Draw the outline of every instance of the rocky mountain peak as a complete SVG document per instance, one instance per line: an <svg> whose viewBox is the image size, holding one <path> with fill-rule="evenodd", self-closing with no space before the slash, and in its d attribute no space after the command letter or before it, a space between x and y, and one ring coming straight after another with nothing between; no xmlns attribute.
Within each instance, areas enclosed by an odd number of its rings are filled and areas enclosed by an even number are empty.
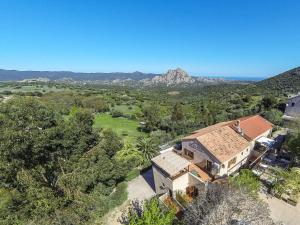
<svg viewBox="0 0 300 225"><path fill-rule="evenodd" d="M159 83L163 84L172 85L184 83L192 83L196 80L190 76L187 72L179 68L176 69L171 69L166 72L168 73L166 73L161 76L155 76L152 80L153 83Z"/></svg>

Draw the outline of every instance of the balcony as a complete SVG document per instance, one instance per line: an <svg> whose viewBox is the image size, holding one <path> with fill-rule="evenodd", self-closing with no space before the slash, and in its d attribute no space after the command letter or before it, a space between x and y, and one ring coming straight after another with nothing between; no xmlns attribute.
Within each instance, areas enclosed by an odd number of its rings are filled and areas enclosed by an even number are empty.
<svg viewBox="0 0 300 225"><path fill-rule="evenodd" d="M188 170L189 172L197 177L199 177L203 182L212 181L212 177L206 172L202 169L200 168L201 164L201 163L197 164L193 164L189 165Z"/></svg>

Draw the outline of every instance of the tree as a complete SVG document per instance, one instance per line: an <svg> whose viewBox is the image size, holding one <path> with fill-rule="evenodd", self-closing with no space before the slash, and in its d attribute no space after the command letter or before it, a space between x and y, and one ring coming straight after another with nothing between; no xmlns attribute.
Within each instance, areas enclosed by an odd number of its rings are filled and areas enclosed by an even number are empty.
<svg viewBox="0 0 300 225"><path fill-rule="evenodd" d="M98 134L95 133L93 129L93 124L94 118L90 111L82 108L73 108L68 119L65 123L60 126L61 132L60 134L63 138L61 142L63 148L60 152L64 152L64 158L71 158L74 160L78 160L81 155L96 145L98 141Z"/></svg>
<svg viewBox="0 0 300 225"><path fill-rule="evenodd" d="M159 126L159 118L160 120L159 113L159 106L158 108L157 104L153 104L155 105L147 105L142 108L143 117L146 123L146 128L150 131L156 130Z"/></svg>
<svg viewBox="0 0 300 225"><path fill-rule="evenodd" d="M32 98L16 98L4 104L0 109L0 162L0 171L1 175L0 180L0 184L6 186L15 186L17 181L16 177L18 172L24 169L32 169L40 166L49 168L51 167L55 167L55 162L58 158L58 153L56 148L49 142L48 138L56 135L58 123L60 121L54 111L51 110L45 105ZM49 172L53 169L47 169L45 172L47 183L51 186L53 183L53 173Z"/></svg>
<svg viewBox="0 0 300 225"><path fill-rule="evenodd" d="M252 197L246 192L241 189L235 189L215 184L211 184L206 191L200 193L198 197L187 208L184 215L183 223L189 225L239 225L243 224L252 225L274 225L273 221L269 218L269 210L266 204L259 200Z"/></svg>
<svg viewBox="0 0 300 225"><path fill-rule="evenodd" d="M141 165L143 162L143 156L141 152L136 149L136 147L132 146L130 143L126 143L124 147L119 151L118 151L116 155L116 159L120 162L126 162L131 165L131 168L134 168Z"/></svg>
<svg viewBox="0 0 300 225"><path fill-rule="evenodd" d="M271 122L276 125L282 125L283 120L282 117L283 113L280 111L276 109L271 109L270 111L266 111L264 114L264 117Z"/></svg>
<svg viewBox="0 0 300 225"><path fill-rule="evenodd" d="M140 151L142 153L143 157L144 164L145 164L149 163L152 158L158 154L159 150L158 146L155 144L151 138L147 138L142 136L137 139L137 143L136 146L139 152Z"/></svg>
<svg viewBox="0 0 300 225"><path fill-rule="evenodd" d="M100 137L100 144L101 148L105 151L107 155L111 158L119 151L122 149L123 145L122 139L114 132L110 129L105 129L101 132Z"/></svg>
<svg viewBox="0 0 300 225"><path fill-rule="evenodd" d="M88 97L82 100L82 103L85 108L90 108L94 109L95 112L105 112L109 111L109 106L107 102L101 97L97 97L93 96L92 97Z"/></svg>
<svg viewBox="0 0 300 225"><path fill-rule="evenodd" d="M182 106L180 103L176 103L173 108L172 114L171 117L172 121L180 121L184 119L184 114Z"/></svg>
<svg viewBox="0 0 300 225"><path fill-rule="evenodd" d="M172 140L173 138L171 134L166 132L167 131L160 130L156 130L158 131L154 131L150 133L150 137L154 142L155 143L158 145L164 144Z"/></svg>
<svg viewBox="0 0 300 225"><path fill-rule="evenodd" d="M297 134L290 134L287 136L287 140L284 143L284 148L285 148L290 152L292 153L293 157L297 160L299 160L300 158L300 133L295 133Z"/></svg>
<svg viewBox="0 0 300 225"><path fill-rule="evenodd" d="M124 212L119 220L120 223L126 225L170 225L174 224L175 216L175 211L166 209L165 207L161 206L158 199L156 198L152 198L152 199L144 202L144 203L137 200L131 202L131 204L128 209L127 212Z"/></svg>
<svg viewBox="0 0 300 225"><path fill-rule="evenodd" d="M256 197L258 196L258 192L260 187L260 183L258 179L252 171L248 169L242 169L238 176L229 178L229 183L236 188L243 188L247 191L248 191L251 196Z"/></svg>
<svg viewBox="0 0 300 225"><path fill-rule="evenodd" d="M121 111L116 109L112 109L111 112L112 117L115 118L124 116L123 112L121 112Z"/></svg>
<svg viewBox="0 0 300 225"><path fill-rule="evenodd" d="M263 97L262 101L262 105L266 108L264 109L269 109L277 103L275 102L277 102L275 97L273 96L267 96Z"/></svg>

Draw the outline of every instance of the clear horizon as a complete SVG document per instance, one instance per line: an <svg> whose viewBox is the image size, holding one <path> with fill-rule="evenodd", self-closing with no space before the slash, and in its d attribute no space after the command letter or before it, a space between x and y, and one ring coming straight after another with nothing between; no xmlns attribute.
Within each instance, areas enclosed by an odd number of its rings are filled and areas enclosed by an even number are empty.
<svg viewBox="0 0 300 225"><path fill-rule="evenodd" d="M235 0L231 1L158 1L84 1L57 1L46 2L30 0L24 1L14 1L0 2L0 69L24 70L90 72L130 72L139 71L147 73L163 73L170 69L179 67L185 70L191 75L218 77L255 77L264 78L276 75L299 66L300 58L299 54L300 48L300 14L300 2L291 0L287 1L260 1L256 0L249 2Z"/></svg>

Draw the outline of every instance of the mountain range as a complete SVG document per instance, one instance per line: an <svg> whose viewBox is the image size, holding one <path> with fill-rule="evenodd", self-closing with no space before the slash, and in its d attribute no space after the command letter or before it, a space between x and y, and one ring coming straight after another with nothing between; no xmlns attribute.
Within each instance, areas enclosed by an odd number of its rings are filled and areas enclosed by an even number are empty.
<svg viewBox="0 0 300 225"><path fill-rule="evenodd" d="M178 68L173 70L169 70L164 74L144 73L136 71L137 72L129 73L116 72L114 73L82 73L66 71L29 71L7 70L0 69L0 81L14 81L33 82L37 81L42 82L52 81L68 83L91 83L96 84L131 85L153 86L162 85L166 86L187 85L206 85L220 83L234 82L236 81L231 81L220 78L192 77L182 69Z"/></svg>
<svg viewBox="0 0 300 225"><path fill-rule="evenodd" d="M81 72L61 71L28 71L8 70L0 69L0 81L18 81L26 79L32 79L41 77L51 79L49 80L71 79L79 81L90 80L114 80L118 79L123 80L127 79L138 80L149 78L152 78L160 74L146 73L138 72L138 71L131 73L118 72L106 73L85 73Z"/></svg>
<svg viewBox="0 0 300 225"><path fill-rule="evenodd" d="M206 85L228 83L240 83L244 84L249 82L236 81L219 78L212 78L191 76L186 72L180 68L168 70L166 73L162 74L136 72L130 73L117 72L113 73L82 73L66 71L29 71L7 70L0 69L0 81L9 81L32 82L46 82L51 81L63 83L88 84L122 85L137 86L177 86L200 85ZM258 82L255 82L255 86L259 87L263 89L285 91L283 92L291 93L300 92L300 67L298 67Z"/></svg>

